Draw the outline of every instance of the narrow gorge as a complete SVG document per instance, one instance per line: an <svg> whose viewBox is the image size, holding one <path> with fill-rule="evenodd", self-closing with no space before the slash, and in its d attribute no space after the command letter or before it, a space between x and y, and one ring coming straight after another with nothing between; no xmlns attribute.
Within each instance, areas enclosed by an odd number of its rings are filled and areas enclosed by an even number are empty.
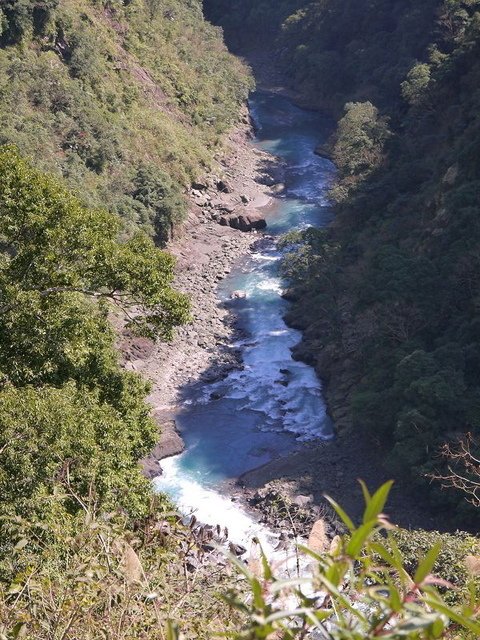
<svg viewBox="0 0 480 640"><path fill-rule="evenodd" d="M157 0L0 0L0 640L377 640L478 640L480 636L480 91L480 0Z"/></svg>
<svg viewBox="0 0 480 640"><path fill-rule="evenodd" d="M277 158L282 177L281 188L261 210L267 221L266 234L258 236L247 255L236 262L231 272L218 287L219 302L235 315L237 329L242 338L229 345L230 349L241 350L240 367L228 374L226 378L210 384L200 382L180 391L181 407L175 419L187 450L177 457L162 462L164 473L154 484L169 494L185 513L193 513L204 522L226 525L234 538L237 534L237 513L233 510L226 481L237 479L244 473L295 450L301 442L333 438L333 427L327 414L321 391L321 384L312 367L292 359L291 350L300 339L298 332L287 327L283 318L288 303L281 297L284 285L280 273L281 251L276 247L275 238L290 230L328 224L331 214L325 196L333 171L331 163L314 154L321 132L327 130L327 122L320 114L300 110L279 93L258 91L250 96L250 108L256 134L252 144ZM247 543L252 536L253 531L242 531L240 542Z"/></svg>

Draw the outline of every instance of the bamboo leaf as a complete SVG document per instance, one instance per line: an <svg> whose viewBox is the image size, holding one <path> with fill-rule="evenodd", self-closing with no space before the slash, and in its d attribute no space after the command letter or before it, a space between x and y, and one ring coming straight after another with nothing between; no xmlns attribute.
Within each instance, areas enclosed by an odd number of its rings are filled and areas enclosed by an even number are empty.
<svg viewBox="0 0 480 640"><path fill-rule="evenodd" d="M363 522L366 523L377 518L384 508L394 482L391 480L382 485L371 498L368 503L364 515Z"/></svg>
<svg viewBox="0 0 480 640"><path fill-rule="evenodd" d="M265 554L263 549L261 545L259 545L260 551L263 570L264 578L267 580L273 580L274 578L272 570L267 557Z"/></svg>
<svg viewBox="0 0 480 640"><path fill-rule="evenodd" d="M360 552L363 547L365 542L376 525L375 520L365 523L355 531L352 536L347 546L346 550L348 555L353 558L357 558Z"/></svg>
<svg viewBox="0 0 480 640"><path fill-rule="evenodd" d="M436 561L441 550L442 546L440 542L438 542L430 549L424 559L419 565L415 573L414 577L414 581L416 585L420 585L424 580L430 573Z"/></svg>
<svg viewBox="0 0 480 640"><path fill-rule="evenodd" d="M277 580L270 588L271 593L277 593L285 589L294 588L298 587L302 585L309 585L312 583L312 579L307 577L302 578L295 578L283 580Z"/></svg>
<svg viewBox="0 0 480 640"><path fill-rule="evenodd" d="M350 531L355 531L355 526L353 522L343 509L337 502L327 495L325 495L326 500L330 503L332 507Z"/></svg>
<svg viewBox="0 0 480 640"><path fill-rule="evenodd" d="M480 624L472 619L466 617L447 607L444 603L432 598L425 598L424 601L435 610L443 614L451 620L455 621L460 625L476 634L480 638Z"/></svg>
<svg viewBox="0 0 480 640"><path fill-rule="evenodd" d="M366 506L368 506L369 503L371 499L371 495L365 482L361 479L358 480L359 484L360 483L362 491Z"/></svg>

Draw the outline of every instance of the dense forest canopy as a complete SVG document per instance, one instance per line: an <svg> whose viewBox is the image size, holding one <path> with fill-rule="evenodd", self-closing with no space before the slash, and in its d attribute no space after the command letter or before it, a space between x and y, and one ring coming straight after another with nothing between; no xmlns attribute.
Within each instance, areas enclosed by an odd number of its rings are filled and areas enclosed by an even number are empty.
<svg viewBox="0 0 480 640"><path fill-rule="evenodd" d="M276 50L287 79L303 101L334 113L340 122L327 151L338 167L338 177L330 192L337 219L327 233L308 232L297 259L290 256L285 267L294 284L295 305L288 318L305 331L304 343L297 352L313 359L328 384L345 388L354 425L364 428L388 451L387 465L395 472L409 475L414 485L423 487L438 504L460 502L457 496L442 492L427 476L443 466L438 454L441 446L471 433L474 439L480 434L480 335L478 331L479 262L480 106L480 2L476 0L388 0L237 3L233 0L206 1L211 16L223 23L237 46L249 44L259 14L270 15L270 42ZM237 18L249 25L244 32ZM468 510L462 501L459 511Z"/></svg>

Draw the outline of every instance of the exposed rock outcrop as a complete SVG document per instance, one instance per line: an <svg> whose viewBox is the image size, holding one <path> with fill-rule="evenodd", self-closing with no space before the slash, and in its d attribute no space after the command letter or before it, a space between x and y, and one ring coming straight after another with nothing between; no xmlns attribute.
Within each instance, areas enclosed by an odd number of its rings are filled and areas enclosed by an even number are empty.
<svg viewBox="0 0 480 640"><path fill-rule="evenodd" d="M173 456L182 453L184 449L184 444L182 439L176 429L176 424L174 420L165 421L158 420L160 428L159 437L159 442L153 450L147 457L140 461L144 474L148 478L152 479L160 475L162 471L159 461L160 459Z"/></svg>
<svg viewBox="0 0 480 640"><path fill-rule="evenodd" d="M246 232L265 229L267 225L265 217L255 211L247 211L244 213L221 216L219 221L222 226L229 226L235 229Z"/></svg>

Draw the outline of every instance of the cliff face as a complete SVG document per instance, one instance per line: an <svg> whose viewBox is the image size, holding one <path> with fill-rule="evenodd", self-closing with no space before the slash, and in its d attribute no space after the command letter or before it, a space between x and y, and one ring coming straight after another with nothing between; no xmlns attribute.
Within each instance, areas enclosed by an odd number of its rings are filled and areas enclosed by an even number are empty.
<svg viewBox="0 0 480 640"><path fill-rule="evenodd" d="M40 168L63 176L68 187L73 188L88 205L105 207L117 213L133 228L142 227L162 243L172 227L182 221L186 211L182 190L208 168L223 133L236 121L250 81L246 69L226 51L220 32L204 20L200 1L185 3L178 0L119 2L100 2L92 0L28 0L2 3L0 49L0 143L12 142Z"/></svg>
<svg viewBox="0 0 480 640"><path fill-rule="evenodd" d="M297 353L315 363L327 383L332 409L342 425L366 429L381 446L392 473L407 474L415 486L429 492L432 499L443 505L449 495L427 485L425 475L443 467L438 453L443 444L453 442L468 432L479 435L480 370L478 364L479 336L477 324L478 273L479 162L480 136L478 83L480 78L480 2L474 1L414 3L409 1L335 2L299 2L290 16L284 17L289 3L272 9L273 36L286 77L300 96L336 114L340 122L328 148L337 165L338 179L331 192L337 220L328 232L305 234L303 252L308 258L292 277L294 305L289 320L304 331L304 340ZM235 2L210 2L231 21L235 19ZM242 5L251 18L257 9Z"/></svg>

